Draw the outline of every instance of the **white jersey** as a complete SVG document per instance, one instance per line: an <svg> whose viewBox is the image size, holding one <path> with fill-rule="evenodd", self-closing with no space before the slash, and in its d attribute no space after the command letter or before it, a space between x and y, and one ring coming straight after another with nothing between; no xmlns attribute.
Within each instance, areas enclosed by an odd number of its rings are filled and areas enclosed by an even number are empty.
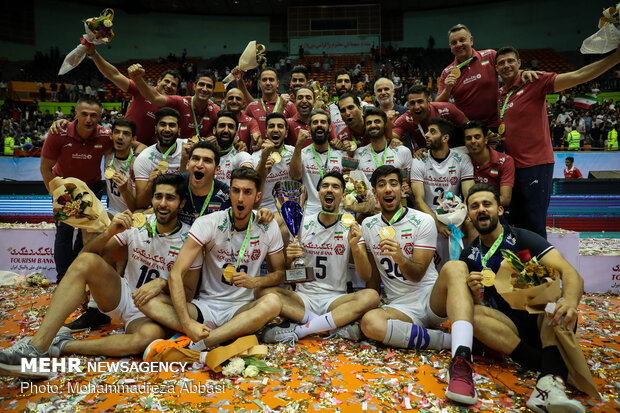
<svg viewBox="0 0 620 413"><path fill-rule="evenodd" d="M146 225L140 228L131 228L114 236L119 244L128 248L128 258L124 276L133 292L144 284L156 278L168 279L173 265L183 244L188 236L189 226L182 223L180 229L169 235L157 234L154 238ZM146 214L146 223L152 228L156 223L156 218L154 214ZM202 254L192 264L191 269L200 268L202 263Z"/></svg>
<svg viewBox="0 0 620 413"><path fill-rule="evenodd" d="M381 240L379 233L382 228L388 226L388 222L383 219L381 213L364 219L362 226L363 237L358 243L364 243L374 258L377 267L380 274L387 297L388 303L415 291L434 284L438 274L432 259L423 277L418 283L406 279L392 257L381 255L379 244ZM403 253L407 258L411 259L415 248L424 249L435 251L437 232L434 219L428 214L412 209L404 207L405 211L399 219L391 225L395 231L395 240L399 242Z"/></svg>
<svg viewBox="0 0 620 413"><path fill-rule="evenodd" d="M239 152L233 147L228 153L221 155L219 164L220 168L219 172L215 175L215 179L220 180L230 187L230 181L232 170L244 166L253 167L252 156L247 152Z"/></svg>
<svg viewBox="0 0 620 413"><path fill-rule="evenodd" d="M343 119L338 106L337 103L333 103L328 106L329 109L331 121L332 128L337 136L347 127Z"/></svg>
<svg viewBox="0 0 620 413"><path fill-rule="evenodd" d="M154 144L145 149L139 154L134 163L134 172L136 181L139 180L148 180L150 174L163 159L163 153L159 151L156 144ZM168 164L168 168L167 173L173 173L180 172L180 165L183 145L188 141L185 139L177 139L177 143L175 149L167 156L165 160Z"/></svg>
<svg viewBox="0 0 620 413"><path fill-rule="evenodd" d="M420 182L424 184L424 202L435 212L440 204L439 200L444 197L444 193L451 192L457 196L461 196L461 188L460 183L465 180L473 179L473 166L469 155L459 153L451 149L447 158L440 162L438 162L430 155L430 151L426 153L424 159L413 159L411 166L411 182Z"/></svg>
<svg viewBox="0 0 620 413"><path fill-rule="evenodd" d="M394 148L387 147L387 149L374 153L375 157L373 157L373 152L372 144L367 145L359 148L355 151L354 158L360 161L357 169L358 169L363 171L369 181L375 169L382 165L391 165L401 170L401 176L408 180L412 161L412 156L410 151L405 146L401 146ZM374 161L376 156L377 161Z"/></svg>
<svg viewBox="0 0 620 413"><path fill-rule="evenodd" d="M253 290L234 286L223 277L223 268L228 264L235 264L240 249L246 235L246 231L237 231L231 232L230 208L223 211L218 211L196 219L189 232L189 237L200 245L205 247L205 253L200 291L200 295L204 295L222 301L239 303L240 302L250 302L255 299ZM277 222L273 220L268 224L254 222L251 227L248 245L237 269L255 277L260 276L261 265L267 255L273 255L283 250L283 243Z"/></svg>
<svg viewBox="0 0 620 413"><path fill-rule="evenodd" d="M290 163L294 151L294 147L289 145L284 145L283 148L284 153L280 152L281 157L281 161L273 166L264 183L260 208L266 208L276 213L276 207L272 195L272 191L276 183L277 182L291 179L289 174L290 170ZM262 151L262 149L251 154L254 168L258 168L260 162Z"/></svg>
<svg viewBox="0 0 620 413"><path fill-rule="evenodd" d="M302 183L306 188L308 195L307 201L304 210L311 215L318 213L321 209L321 204L318 195L318 185L321 178L321 174L313 151L314 143L301 150L302 174ZM316 152L319 160L320 167L324 174L330 171L334 171L342 172L342 159L348 155L345 152L331 148L327 151L323 152Z"/></svg>
<svg viewBox="0 0 620 413"><path fill-rule="evenodd" d="M301 242L304 248L304 258L306 266L315 268L315 281L297 284L296 291L310 295L328 292L346 294L348 277L347 269L351 252L348 240L349 229L338 220L333 225L326 227L319 221L318 214L304 217L303 226L301 230Z"/></svg>
<svg viewBox="0 0 620 413"><path fill-rule="evenodd" d="M124 199L120 193L115 182L111 179L106 179L106 188L108 200L108 210L111 214L115 215L129 209ZM128 187L131 191L135 191L135 182L132 176L131 160L128 168L126 167L127 161L118 159L114 156L114 152L110 152L104 156L104 169L107 169L111 167L118 173L122 174L128 178ZM109 164L112 160L112 165Z"/></svg>

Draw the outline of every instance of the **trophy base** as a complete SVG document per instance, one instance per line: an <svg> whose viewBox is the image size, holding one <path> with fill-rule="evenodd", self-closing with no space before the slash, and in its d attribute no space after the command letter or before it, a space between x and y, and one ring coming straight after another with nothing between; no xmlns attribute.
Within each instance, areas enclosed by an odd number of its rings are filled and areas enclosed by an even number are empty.
<svg viewBox="0 0 620 413"><path fill-rule="evenodd" d="M314 274L314 268L310 267L304 267L300 268L291 269L286 271L285 282L286 284L302 283L312 281L315 279Z"/></svg>

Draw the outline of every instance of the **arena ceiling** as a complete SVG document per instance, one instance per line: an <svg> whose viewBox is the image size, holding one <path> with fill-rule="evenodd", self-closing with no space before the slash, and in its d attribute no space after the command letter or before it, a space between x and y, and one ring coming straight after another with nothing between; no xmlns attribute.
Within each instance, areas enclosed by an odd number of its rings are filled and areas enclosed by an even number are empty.
<svg viewBox="0 0 620 413"><path fill-rule="evenodd" d="M461 7L476 4L492 3L492 0L437 0L433 1L411 0L402 1L398 0L376 1L353 0L349 1L309 0L295 1L285 0L156 0L67 0L74 3L96 5L103 8L108 7L119 9L132 14L144 14L150 12L214 15L285 15L288 7L303 6L329 6L340 5L373 4L379 3L384 11L402 11L439 9L449 7Z"/></svg>

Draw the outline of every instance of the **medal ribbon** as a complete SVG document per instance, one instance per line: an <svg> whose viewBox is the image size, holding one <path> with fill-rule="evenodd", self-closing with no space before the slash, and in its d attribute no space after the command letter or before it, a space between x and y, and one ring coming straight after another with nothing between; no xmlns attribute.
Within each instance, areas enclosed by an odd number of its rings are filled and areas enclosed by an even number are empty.
<svg viewBox="0 0 620 413"><path fill-rule="evenodd" d="M471 57L465 61L457 65L456 67L459 69L464 66L466 65L473 60L474 56Z"/></svg>
<svg viewBox="0 0 620 413"><path fill-rule="evenodd" d="M491 257L492 257L499 247L500 246L503 239L504 231L504 230L503 226L501 232L499 236L494 242L490 249L487 252L481 259L481 261L483 269L486 268L486 264ZM479 243L480 249L482 252L482 244L479 238Z"/></svg>
<svg viewBox="0 0 620 413"><path fill-rule="evenodd" d="M276 112L279 106L280 102L280 97L279 94L276 102L274 106L274 108L272 112L268 112L264 102L262 98L260 100L262 106L264 110L266 115L270 114L271 113Z"/></svg>
<svg viewBox="0 0 620 413"><path fill-rule="evenodd" d="M211 188L207 197L203 203L200 213L198 214L194 203L191 188L188 182L188 189L192 206L195 212L194 213L195 216L202 216L207 206L208 206L213 193L215 184L215 179L212 183Z"/></svg>
<svg viewBox="0 0 620 413"><path fill-rule="evenodd" d="M401 206L400 208L389 221L388 223L390 226L399 219L402 215L404 211L404 208Z"/></svg>
<svg viewBox="0 0 620 413"><path fill-rule="evenodd" d="M502 107L500 111L500 119L503 119L505 109L509 100L515 89L512 89L507 95Z"/></svg>
<svg viewBox="0 0 620 413"><path fill-rule="evenodd" d="M196 96L192 96L191 99L191 106L194 122L196 134L196 136L200 136L200 131L202 128L202 118L199 124L196 118L196 116L194 108L194 97ZM204 111L208 110L208 102L207 105L207 109Z"/></svg>
<svg viewBox="0 0 620 413"><path fill-rule="evenodd" d="M122 170L127 172L129 170L129 166L134 153L133 150L133 148L130 148L130 153L126 161L125 166L126 167L121 167ZM114 170L113 163L116 158L115 154L113 154L113 156L108 166Z"/></svg>
<svg viewBox="0 0 620 413"><path fill-rule="evenodd" d="M236 259L235 269L238 268L244 255L248 245L250 236L250 232L253 221L253 212L252 212L246 229L246 233L242 244ZM231 235L230 240L231 254L231 258L234 259L234 254L232 244L232 233L234 226L234 221L233 216L232 209L229 209Z"/></svg>
<svg viewBox="0 0 620 413"><path fill-rule="evenodd" d="M175 140L175 143L163 154L162 155L163 160L165 160L168 156L172 150L176 148L177 143Z"/></svg>
<svg viewBox="0 0 620 413"><path fill-rule="evenodd" d="M320 175L321 179L323 178L324 174L323 168L321 167L320 160L318 154L315 149L314 144L312 146L312 150ZM326 170L327 168L330 156L330 146L328 146L328 150L327 157L324 166Z"/></svg>
<svg viewBox="0 0 620 413"><path fill-rule="evenodd" d="M154 225L148 225L148 221L147 224L147 228L150 232L153 238L157 237L157 236L161 237L165 237L176 232L180 227L179 222L177 219L177 223L173 230L167 233L157 233L156 224L157 226L157 222L156 218L153 224Z"/></svg>
<svg viewBox="0 0 620 413"><path fill-rule="evenodd" d="M372 144L371 147L371 153L375 163L377 167L384 165L385 161L386 154L387 150L387 139L386 142L383 152L383 153L380 165L377 157L376 154L376 153L372 147Z"/></svg>

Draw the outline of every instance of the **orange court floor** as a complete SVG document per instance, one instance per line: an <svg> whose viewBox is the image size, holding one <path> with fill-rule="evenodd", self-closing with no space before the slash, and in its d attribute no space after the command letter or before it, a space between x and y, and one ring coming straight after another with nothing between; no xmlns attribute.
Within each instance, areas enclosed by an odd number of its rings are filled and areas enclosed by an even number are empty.
<svg viewBox="0 0 620 413"><path fill-rule="evenodd" d="M323 336L312 336L299 341L295 349L287 349L282 345L270 346L266 362L282 369L280 373L265 373L253 378L228 378L197 365L184 372L141 373L137 372L112 372L102 367L96 373L85 368L82 373L61 373L49 380L30 381L0 376L0 412L95 411L99 412L156 411L185 412L269 411L288 412L316 411L353 412L389 412L404 411L435 412L527 412L526 400L534 386L537 375L522 369L511 362L487 356L476 356L474 362L479 400L477 406L463 407L445 400L446 370L450 357L449 352L399 350L367 342L355 343L340 339L327 339ZM619 365L620 361L619 296L606 294L588 294L583 297L580 307L580 321L577 335L604 401L599 403L569 386L570 397L575 397L591 412L620 412L618 393L620 389ZM0 286L0 347L4 348L21 337L34 334L46 310L53 288L36 287L26 290ZM96 331L75 334L79 338L89 338L122 332L121 325L114 321L111 325ZM87 366L89 361L101 361L105 367L119 359L80 356L82 365ZM131 360L141 361L140 356Z"/></svg>

